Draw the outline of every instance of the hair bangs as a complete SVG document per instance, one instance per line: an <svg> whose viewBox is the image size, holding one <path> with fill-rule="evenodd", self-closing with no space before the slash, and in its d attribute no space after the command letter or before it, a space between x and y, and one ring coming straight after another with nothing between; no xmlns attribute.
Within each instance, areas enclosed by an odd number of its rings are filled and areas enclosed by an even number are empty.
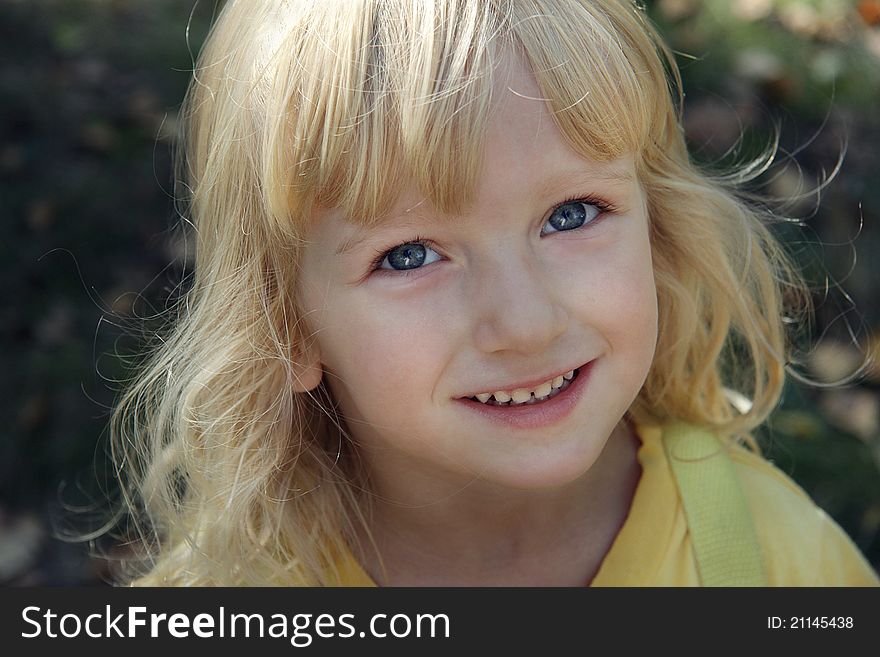
<svg viewBox="0 0 880 657"><path fill-rule="evenodd" d="M673 112L664 70L657 56L657 42L652 39L642 13L636 7L583 1L562 3L535 0L529 3L515 3L518 12L513 21L513 31L532 67L533 72L553 112L557 126L576 151L587 157L601 161L615 158L627 152L640 154Z"/></svg>
<svg viewBox="0 0 880 657"><path fill-rule="evenodd" d="M493 12L491 3L455 2L391 2L347 4L344 12L323 12L323 20L304 22L288 42L291 59L282 84L286 85L287 108L284 126L271 137L277 160L270 175L281 176L288 191L288 215L305 222L314 207L339 208L347 219L362 224L372 224L387 214L406 185L413 185L440 210L452 215L461 212L473 200L491 101L497 39L503 34L504 17ZM308 52L313 61L301 60Z"/></svg>
<svg viewBox="0 0 880 657"><path fill-rule="evenodd" d="M284 129L276 134L276 144L270 150L281 157L275 171L289 191L283 216L305 223L315 207L340 209L348 220L367 226L379 221L390 211L405 186L414 185L434 207L448 216L462 213L474 199L498 68L513 47L525 55L562 133L577 152L601 162L627 152L640 153L659 126L668 124L671 105L662 65L658 63L656 44L645 33L644 19L636 9L613 11L591 2L549 3L543 0L522 3L494 2L388 0L380 3L346 3L344 11L320 12L295 29L282 52L289 56Z"/></svg>

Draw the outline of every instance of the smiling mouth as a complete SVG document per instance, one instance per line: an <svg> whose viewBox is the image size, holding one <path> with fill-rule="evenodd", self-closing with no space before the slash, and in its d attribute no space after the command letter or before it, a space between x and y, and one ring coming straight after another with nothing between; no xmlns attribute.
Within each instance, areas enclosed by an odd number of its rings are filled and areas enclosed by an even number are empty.
<svg viewBox="0 0 880 657"><path fill-rule="evenodd" d="M538 404L552 399L568 389L577 378L581 368L577 368L573 370L572 378L564 378L559 387L551 388L550 392L537 398L533 390L527 400L517 402L512 399L509 394L502 394L509 399L503 401L497 400L493 394L487 401L480 400L475 396L466 398L471 401L486 406L517 407Z"/></svg>

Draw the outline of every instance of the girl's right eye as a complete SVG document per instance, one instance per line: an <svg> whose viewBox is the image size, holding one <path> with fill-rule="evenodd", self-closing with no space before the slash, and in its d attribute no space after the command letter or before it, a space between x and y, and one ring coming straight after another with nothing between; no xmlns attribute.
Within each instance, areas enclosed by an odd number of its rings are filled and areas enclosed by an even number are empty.
<svg viewBox="0 0 880 657"><path fill-rule="evenodd" d="M374 262L374 269L397 271L404 271L416 269L441 259L440 255L430 247L425 241L418 239L394 247L390 250L378 252L377 258Z"/></svg>
<svg viewBox="0 0 880 657"><path fill-rule="evenodd" d="M613 207L604 201L590 197L574 197L556 206L540 233L542 237L554 233L571 231L579 229L587 229L600 220L603 214L614 211ZM398 245L390 249L376 251L372 263L372 272L381 270L385 273L400 272L405 274L442 259L440 255L430 246L432 241L417 237L412 240Z"/></svg>

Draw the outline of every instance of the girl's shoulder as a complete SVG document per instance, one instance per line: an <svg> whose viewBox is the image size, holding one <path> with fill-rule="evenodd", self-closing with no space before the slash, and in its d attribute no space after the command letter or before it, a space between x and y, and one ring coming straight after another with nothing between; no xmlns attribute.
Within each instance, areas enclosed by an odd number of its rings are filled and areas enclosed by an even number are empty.
<svg viewBox="0 0 880 657"><path fill-rule="evenodd" d="M763 554L769 584L791 586L838 586L879 585L880 581L876 573L850 538L828 514L816 504L800 486L771 462L744 447L736 445L728 451L752 513L758 538Z"/></svg>

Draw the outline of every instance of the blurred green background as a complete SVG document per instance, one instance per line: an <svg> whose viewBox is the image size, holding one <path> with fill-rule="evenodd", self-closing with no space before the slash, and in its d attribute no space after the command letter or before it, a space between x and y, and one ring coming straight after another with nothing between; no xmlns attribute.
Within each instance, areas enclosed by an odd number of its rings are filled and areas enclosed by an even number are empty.
<svg viewBox="0 0 880 657"><path fill-rule="evenodd" d="M196 54L216 7L210 0L0 0L0 212L4 235L0 245L0 332L2 339L0 458L0 583L16 585L99 584L108 578L105 562L88 556L98 545L64 542L57 536L97 526L104 495L113 495L113 477L106 460L106 423L119 383L127 374L124 361L141 347L126 329L145 320L149 329L189 270L176 232L170 157L180 104ZM657 0L645 4L678 55L686 90L685 125L696 159L716 169L753 156L780 135L779 158L759 180L762 190L782 199L801 194L783 213L802 222L780 230L815 288L816 320L797 370L819 381L834 381L856 370L870 353L880 356L880 213L880 0ZM761 439L765 452L839 522L876 567L880 567L880 366L868 362L859 380L833 388L791 384ZM845 149L840 172L820 194L811 193L837 166Z"/></svg>

